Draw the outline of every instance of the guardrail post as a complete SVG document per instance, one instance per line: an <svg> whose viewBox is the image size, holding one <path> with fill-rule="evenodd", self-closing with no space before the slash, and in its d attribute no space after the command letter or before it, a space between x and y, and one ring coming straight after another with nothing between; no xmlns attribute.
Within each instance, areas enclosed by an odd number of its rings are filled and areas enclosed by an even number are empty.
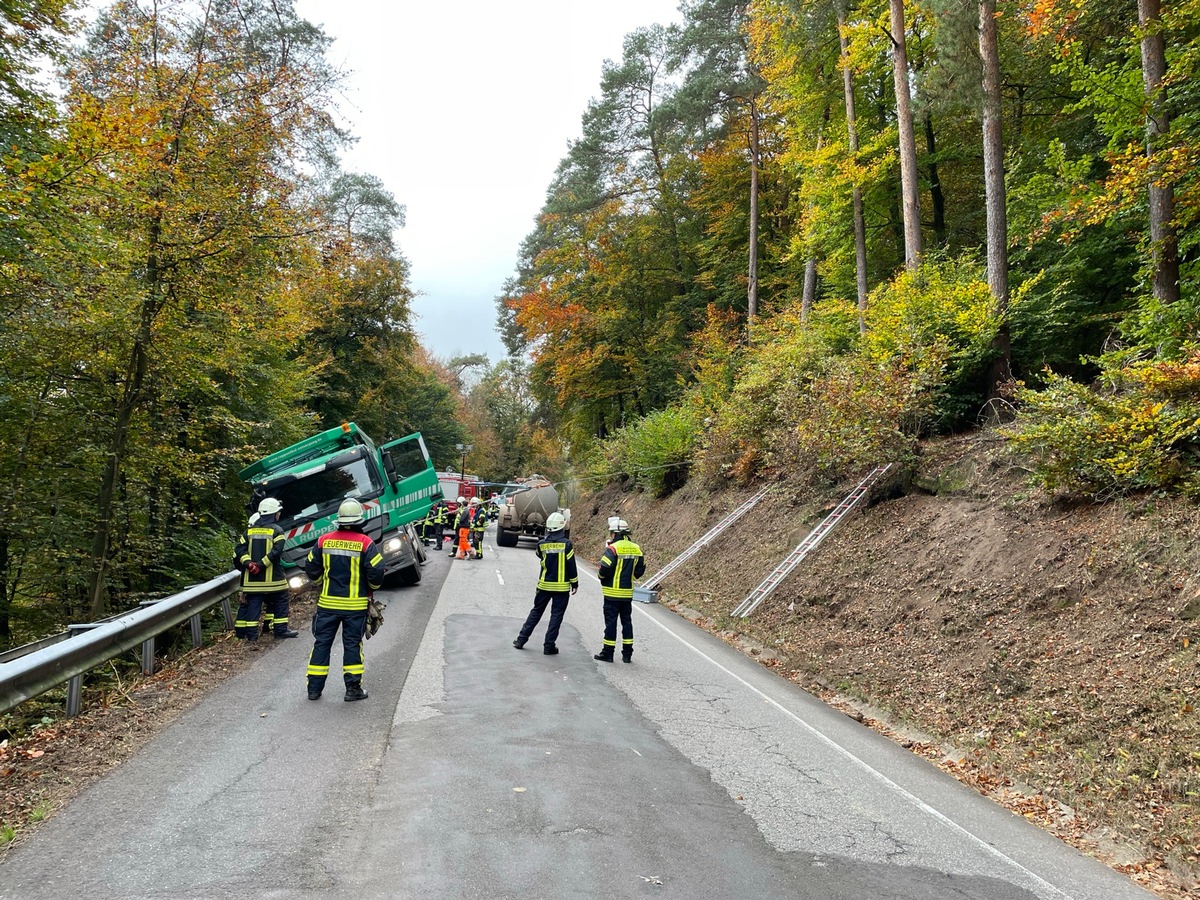
<svg viewBox="0 0 1200 900"><path fill-rule="evenodd" d="M66 709L66 717L73 717L79 714L81 708L82 692L82 674L71 677L68 682Z"/></svg>
<svg viewBox="0 0 1200 900"><path fill-rule="evenodd" d="M233 611L231 605L231 600L229 596L222 598L221 605L224 616L225 626L226 630L233 630L235 626L235 621Z"/></svg>
<svg viewBox="0 0 1200 900"><path fill-rule="evenodd" d="M191 617L190 622L192 642L193 650L202 646L202 628L201 615L197 614Z"/></svg>
<svg viewBox="0 0 1200 900"><path fill-rule="evenodd" d="M83 673L72 676L68 681L66 708L66 717L76 717L81 711L82 697L82 687ZM73 637L95 628L100 623L89 623L85 624L68 624L68 630Z"/></svg>
<svg viewBox="0 0 1200 900"><path fill-rule="evenodd" d="M152 635L141 643L141 668L144 675L153 675L155 670L155 650L157 635ZM159 603L158 599L143 600L138 603L141 608L149 607Z"/></svg>

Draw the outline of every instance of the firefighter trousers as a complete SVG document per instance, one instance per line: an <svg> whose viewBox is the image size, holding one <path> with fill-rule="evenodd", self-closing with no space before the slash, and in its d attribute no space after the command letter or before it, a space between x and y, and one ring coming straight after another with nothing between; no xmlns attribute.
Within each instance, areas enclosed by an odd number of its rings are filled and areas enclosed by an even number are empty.
<svg viewBox="0 0 1200 900"><path fill-rule="evenodd" d="M547 627L544 644L545 648L554 648L571 595L569 591L549 591L540 589L536 591L533 605L518 635L518 641L523 645L529 640L534 629L541 619L548 605L550 606L550 615Z"/></svg>
<svg viewBox="0 0 1200 900"><path fill-rule="evenodd" d="M239 597L239 603L235 620L235 634L238 639L256 641L259 635L259 621L264 605L264 599L272 595L261 592L252 592L242 591Z"/></svg>
<svg viewBox="0 0 1200 900"><path fill-rule="evenodd" d="M603 646L604 651L608 654L612 654L616 647L616 637L618 618L620 621L622 634L621 651L623 657L631 657L633 650L632 601L605 597L603 607L605 624Z"/></svg>
<svg viewBox="0 0 1200 900"><path fill-rule="evenodd" d="M364 670L364 634L367 618L367 610L335 610L318 606L312 626L315 641L307 669L308 685L309 692L321 693L329 673L332 647L339 628L341 629L343 651L342 670L346 687L361 683Z"/></svg>
<svg viewBox="0 0 1200 900"><path fill-rule="evenodd" d="M263 602L263 633L269 633L273 630L276 636L284 634L289 630L290 600L290 592L286 589L262 594Z"/></svg>

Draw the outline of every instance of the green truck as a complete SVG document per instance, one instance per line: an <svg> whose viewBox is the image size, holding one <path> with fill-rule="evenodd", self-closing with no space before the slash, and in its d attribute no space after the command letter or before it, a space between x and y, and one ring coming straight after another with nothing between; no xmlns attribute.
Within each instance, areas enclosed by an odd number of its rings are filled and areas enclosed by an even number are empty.
<svg viewBox="0 0 1200 900"><path fill-rule="evenodd" d="M303 567L307 554L319 537L336 529L335 521L340 503L349 497L361 501L367 517L364 529L381 548L386 572L407 586L419 582L426 553L414 525L423 520L430 506L442 497L441 487L421 434L417 433L377 446L355 423L345 423L284 448L243 469L238 476L252 487L250 509L255 511L263 498L273 497L281 502L280 524L286 534L283 564L293 589L306 584Z"/></svg>

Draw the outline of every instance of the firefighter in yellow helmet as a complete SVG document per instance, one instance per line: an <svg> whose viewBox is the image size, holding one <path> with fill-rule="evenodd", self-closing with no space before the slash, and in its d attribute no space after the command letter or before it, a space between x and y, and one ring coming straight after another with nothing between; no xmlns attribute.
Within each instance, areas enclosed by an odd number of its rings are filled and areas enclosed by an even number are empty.
<svg viewBox="0 0 1200 900"><path fill-rule="evenodd" d="M605 628L601 651L593 659L613 663L616 644L617 619L622 625L622 661L629 664L632 660L633 646L632 605L634 580L645 574L645 561L639 546L630 539L630 527L625 520L615 516L609 519L609 540L597 571L604 599L604 612Z"/></svg>
<svg viewBox="0 0 1200 900"><path fill-rule="evenodd" d="M372 539L364 533L365 513L359 501L351 498L343 501L339 508L336 530L321 537L308 556L305 568L306 576L321 589L313 623L314 645L307 669L308 700L319 700L329 673L332 645L340 626L342 634L343 656L342 670L346 689L344 701L364 700L368 696L361 686L364 670L363 643L371 593L382 585L384 574L382 553Z"/></svg>

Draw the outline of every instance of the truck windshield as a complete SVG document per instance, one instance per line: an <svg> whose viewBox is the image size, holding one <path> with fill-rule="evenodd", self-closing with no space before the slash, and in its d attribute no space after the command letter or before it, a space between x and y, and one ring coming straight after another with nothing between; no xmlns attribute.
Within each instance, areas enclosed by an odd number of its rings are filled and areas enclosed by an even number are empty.
<svg viewBox="0 0 1200 900"><path fill-rule="evenodd" d="M289 520L311 517L326 507L339 505L346 498L361 498L378 492L379 488L372 479L372 471L365 459L360 458L346 462L340 466L310 473L299 478L286 478L270 486L269 493L280 501L283 507L282 518Z"/></svg>

